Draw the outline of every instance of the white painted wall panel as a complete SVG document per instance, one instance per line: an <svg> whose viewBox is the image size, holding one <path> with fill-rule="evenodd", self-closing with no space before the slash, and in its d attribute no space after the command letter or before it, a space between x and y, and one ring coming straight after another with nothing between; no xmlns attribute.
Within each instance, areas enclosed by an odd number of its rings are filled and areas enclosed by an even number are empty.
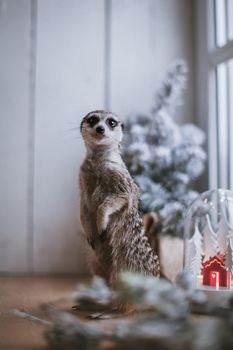
<svg viewBox="0 0 233 350"><path fill-rule="evenodd" d="M30 0L14 1L10 0L0 3L0 271L28 271L27 229L28 219L27 213L28 175L29 105L29 69L30 65L29 61L30 41Z"/></svg>
<svg viewBox="0 0 233 350"><path fill-rule="evenodd" d="M34 204L34 270L41 272L83 272L85 268L84 252L80 244L78 177L79 168L84 155L84 147L81 140L75 138L79 131L75 133L67 130L73 126L79 126L82 117L91 110L98 108L103 108L104 90L104 0L91 1L71 0L51 0L49 1L38 1L37 49L36 82L36 124L35 147L35 181Z"/></svg>
<svg viewBox="0 0 233 350"><path fill-rule="evenodd" d="M194 111L194 31L193 17L194 8L192 0L149 0L150 2L149 6L150 46L151 55L150 56L150 89L155 92L156 88L161 80L162 80L169 66L174 60L182 58L187 62L189 69L189 77L186 90L184 94L183 102L183 106L177 109L175 118L179 123L193 122L195 118Z"/></svg>
<svg viewBox="0 0 233 350"><path fill-rule="evenodd" d="M185 106L179 109L176 117L180 122L193 120L193 63L192 0L25 0L0 0L0 185L0 271L31 271L48 273L77 272L86 272L85 249L81 246L80 234L79 211L78 171L85 153L83 144L78 131L69 131L73 127L78 127L83 116L90 110L107 107L117 113L123 118L129 115L149 111L152 105L155 90L171 62L176 58L182 57L187 60L191 72L188 90L185 95Z"/></svg>
<svg viewBox="0 0 233 350"><path fill-rule="evenodd" d="M147 112L151 105L153 93L150 89L150 76L151 70L150 59L151 53L149 39L149 0L112 0L111 19L110 66L110 106L112 110L116 112L119 116L123 117L140 112Z"/></svg>
<svg viewBox="0 0 233 350"><path fill-rule="evenodd" d="M194 39L193 34L193 5L191 0L112 0L111 22L110 85L110 107L122 116L132 115L149 111L153 105L153 100L156 89L165 76L166 72L170 65L174 60L182 58L187 61L190 71L189 79L186 91L184 95L184 105L178 109L175 117L180 123L194 120L194 113L193 62Z"/></svg>

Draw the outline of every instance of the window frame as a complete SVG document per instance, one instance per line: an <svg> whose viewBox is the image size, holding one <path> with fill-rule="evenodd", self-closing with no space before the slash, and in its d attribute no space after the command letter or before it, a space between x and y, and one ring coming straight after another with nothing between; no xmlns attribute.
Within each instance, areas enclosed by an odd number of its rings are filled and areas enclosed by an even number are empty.
<svg viewBox="0 0 233 350"><path fill-rule="evenodd" d="M216 74L216 70L218 65L233 58L233 40L230 41L222 47L216 47L215 40L215 27L214 8L215 4L214 0L199 0L196 2L195 15L196 37L196 69L197 73L196 90L196 105L197 123L206 131L207 137L208 167L208 189L214 189L222 187L223 180L220 181L221 177L219 163L219 147L217 135L218 133L217 83ZM223 186L233 190L233 174L231 174L231 183L228 182L227 186ZM233 148L233 143L229 137L228 151ZM233 163L228 157L229 166L231 173L233 170ZM229 107L230 114L232 112Z"/></svg>

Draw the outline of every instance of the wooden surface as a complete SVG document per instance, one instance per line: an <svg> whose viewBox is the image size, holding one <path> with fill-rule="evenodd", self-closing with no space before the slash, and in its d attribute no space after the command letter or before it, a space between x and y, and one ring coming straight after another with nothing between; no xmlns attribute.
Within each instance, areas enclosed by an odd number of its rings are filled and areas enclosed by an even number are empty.
<svg viewBox="0 0 233 350"><path fill-rule="evenodd" d="M47 349L46 343L42 335L44 327L24 319L22 319L8 313L11 309L16 308L36 315L39 317L43 315L39 310L38 306L42 303L52 302L67 295L68 293L73 291L77 282L81 282L79 278L73 277L0 277L0 350L38 350Z"/></svg>

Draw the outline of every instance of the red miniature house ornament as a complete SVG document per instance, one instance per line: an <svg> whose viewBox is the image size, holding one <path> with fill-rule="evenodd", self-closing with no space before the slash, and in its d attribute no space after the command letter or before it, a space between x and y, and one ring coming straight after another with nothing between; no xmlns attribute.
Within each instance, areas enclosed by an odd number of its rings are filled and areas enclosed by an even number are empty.
<svg viewBox="0 0 233 350"><path fill-rule="evenodd" d="M211 258L207 261L203 263L203 285L205 285L213 287L226 287L228 286L228 282L227 280L228 274L223 262L220 257L216 256L212 258Z"/></svg>

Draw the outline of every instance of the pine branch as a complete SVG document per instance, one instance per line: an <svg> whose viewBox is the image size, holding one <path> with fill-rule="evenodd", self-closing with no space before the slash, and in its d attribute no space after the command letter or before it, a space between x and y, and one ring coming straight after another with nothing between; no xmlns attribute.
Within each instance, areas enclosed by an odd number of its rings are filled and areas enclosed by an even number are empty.
<svg viewBox="0 0 233 350"><path fill-rule="evenodd" d="M204 293L195 290L190 276L186 271L177 276L176 285L151 277L127 272L121 275L117 291L121 299L130 302L139 311L132 317L120 317L116 319L112 319L97 321L89 321L83 320L72 314L58 309L50 305L44 308L53 321L46 321L24 312L14 310L13 313L17 316L41 323L45 326L45 337L53 349L81 349L86 350L115 349L140 350L145 348L149 350L155 349L180 350L190 348L194 350L225 349L232 349L233 344L232 333L233 299L229 297L229 301L224 308L221 301L208 301ZM92 295L92 300L98 302L99 297L94 284L87 287L88 293ZM206 316L205 317L192 318L192 313ZM109 290L115 297L115 291ZM93 286L93 294L91 290Z"/></svg>
<svg viewBox="0 0 233 350"><path fill-rule="evenodd" d="M172 116L176 107L182 104L181 97L186 86L188 70L187 63L183 60L178 60L173 63L160 87L159 88L155 97L155 105L151 113L156 114L159 110L164 109Z"/></svg>

